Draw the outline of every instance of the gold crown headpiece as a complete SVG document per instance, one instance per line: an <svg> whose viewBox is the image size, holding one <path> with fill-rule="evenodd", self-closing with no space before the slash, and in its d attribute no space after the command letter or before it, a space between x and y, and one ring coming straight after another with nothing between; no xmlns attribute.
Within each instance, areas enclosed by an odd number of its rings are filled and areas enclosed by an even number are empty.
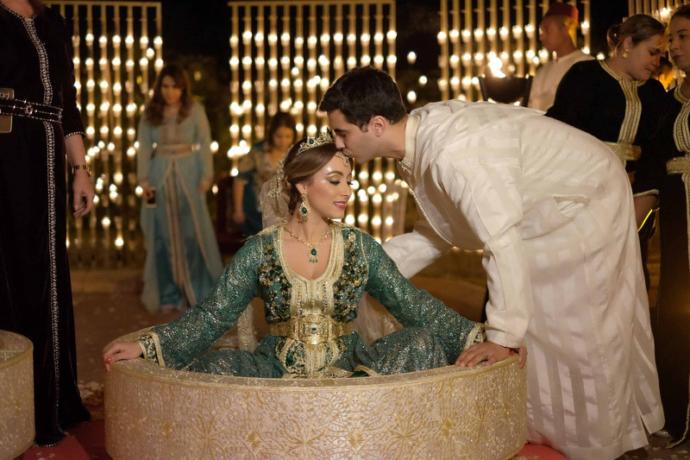
<svg viewBox="0 0 690 460"><path fill-rule="evenodd" d="M315 137L307 137L305 141L301 143L298 149L297 155L303 154L303 152L322 145L335 142L330 130L324 130L319 136Z"/></svg>

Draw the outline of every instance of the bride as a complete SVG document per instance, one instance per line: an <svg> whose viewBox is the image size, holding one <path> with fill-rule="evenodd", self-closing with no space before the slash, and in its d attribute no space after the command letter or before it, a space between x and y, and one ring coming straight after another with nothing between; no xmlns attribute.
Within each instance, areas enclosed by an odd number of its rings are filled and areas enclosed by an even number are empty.
<svg viewBox="0 0 690 460"><path fill-rule="evenodd" d="M134 342L113 342L104 348L103 359L107 370L117 361L143 357L165 367L210 373L254 377L338 377L401 373L443 366L456 362L464 366L473 366L483 361L491 363L507 358L513 351L496 344L486 343L469 351L473 344L484 341L482 325L463 317L426 292L416 288L400 274L395 265L373 238L360 230L333 221L343 218L351 193L352 162L337 150L329 132L314 138L306 138L292 147L275 177L271 195L286 218L248 240L232 259L209 297L171 323L155 326ZM262 297L269 332L254 351L213 348L211 344L234 324L251 299ZM359 301L366 292L378 299L404 328L368 345L353 328L353 321L357 316Z"/></svg>

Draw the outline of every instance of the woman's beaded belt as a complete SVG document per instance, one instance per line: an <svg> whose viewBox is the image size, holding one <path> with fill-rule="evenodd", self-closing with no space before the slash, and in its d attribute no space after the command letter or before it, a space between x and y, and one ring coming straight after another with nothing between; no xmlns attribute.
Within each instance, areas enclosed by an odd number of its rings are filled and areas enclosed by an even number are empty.
<svg viewBox="0 0 690 460"><path fill-rule="evenodd" d="M194 144L157 144L155 147L155 153L162 155L184 155L192 153L199 148Z"/></svg>
<svg viewBox="0 0 690 460"><path fill-rule="evenodd" d="M329 316L321 314L307 314L281 322L269 324L269 335L281 337L286 337L309 344L315 345L332 341L339 337L351 334L354 330L354 326L352 322L345 323L337 321Z"/></svg>
<svg viewBox="0 0 690 460"><path fill-rule="evenodd" d="M669 175L680 174L684 185L686 204L686 225L688 244L688 263L690 267L690 153L686 153L684 157L676 157L666 162L666 170Z"/></svg>
<svg viewBox="0 0 690 460"><path fill-rule="evenodd" d="M635 161L639 159L641 154L641 148L636 145L625 143L604 142L621 160L624 164L628 161Z"/></svg>
<svg viewBox="0 0 690 460"><path fill-rule="evenodd" d="M31 102L20 99L10 99L0 98L0 115L15 116L36 120L54 123L61 123L62 115L62 108L49 105Z"/></svg>

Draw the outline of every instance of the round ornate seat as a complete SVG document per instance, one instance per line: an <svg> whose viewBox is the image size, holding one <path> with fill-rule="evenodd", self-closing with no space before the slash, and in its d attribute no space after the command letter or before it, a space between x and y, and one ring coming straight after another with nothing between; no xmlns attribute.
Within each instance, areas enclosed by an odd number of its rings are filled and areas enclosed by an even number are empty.
<svg viewBox="0 0 690 460"><path fill-rule="evenodd" d="M115 364L106 379L105 409L106 413L106 450L115 459L174 458L363 458L505 459L513 456L526 441L526 378L515 357L491 366L465 370L454 366L406 374L360 378L326 379L261 379L204 374L164 369L141 359Z"/></svg>
<svg viewBox="0 0 690 460"><path fill-rule="evenodd" d="M30 340L16 333L0 330L0 389L2 393L0 400L0 458L16 458L29 448L33 443L35 434L34 413L33 358L33 346Z"/></svg>

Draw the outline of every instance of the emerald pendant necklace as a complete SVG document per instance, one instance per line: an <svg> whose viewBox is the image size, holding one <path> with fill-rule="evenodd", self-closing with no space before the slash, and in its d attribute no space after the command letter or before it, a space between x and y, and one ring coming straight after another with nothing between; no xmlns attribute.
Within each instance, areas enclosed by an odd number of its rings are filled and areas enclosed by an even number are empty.
<svg viewBox="0 0 690 460"><path fill-rule="evenodd" d="M302 238L295 234L286 226L283 226L284 230L294 239L298 241L307 246L309 250L308 261L314 264L318 263L318 250L316 246L322 241L327 238L331 231L330 226L328 229L321 237L318 241L312 243Z"/></svg>

